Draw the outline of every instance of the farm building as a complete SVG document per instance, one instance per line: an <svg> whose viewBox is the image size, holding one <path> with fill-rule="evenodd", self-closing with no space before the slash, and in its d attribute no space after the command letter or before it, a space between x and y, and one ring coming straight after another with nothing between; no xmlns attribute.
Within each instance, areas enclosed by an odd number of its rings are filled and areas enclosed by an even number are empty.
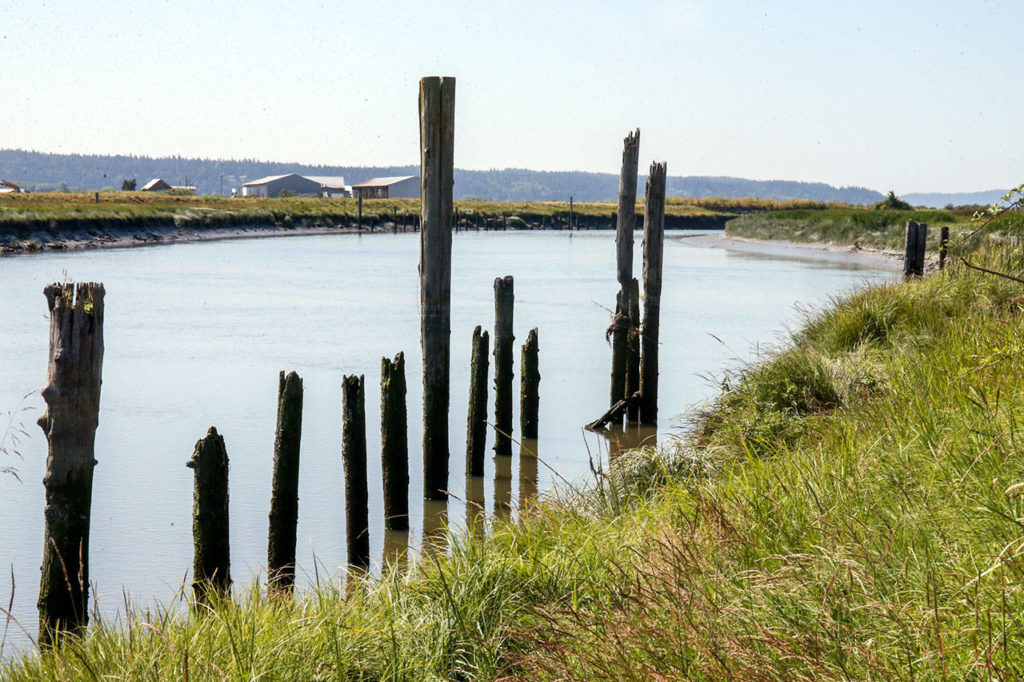
<svg viewBox="0 0 1024 682"><path fill-rule="evenodd" d="M141 189L141 191L166 191L172 189L170 184L159 178L154 178L145 184Z"/></svg>
<svg viewBox="0 0 1024 682"><path fill-rule="evenodd" d="M13 183L6 181L0 180L0 193L15 193L20 192L20 187Z"/></svg>
<svg viewBox="0 0 1024 682"><path fill-rule="evenodd" d="M352 187L345 184L343 176L303 176L307 179L319 183L321 187L321 195L325 198L347 198L352 196Z"/></svg>
<svg viewBox="0 0 1024 682"><path fill-rule="evenodd" d="M399 176L376 178L352 186L355 195L364 198L420 198L420 183L419 176Z"/></svg>
<svg viewBox="0 0 1024 682"><path fill-rule="evenodd" d="M245 183L242 189L242 196L277 197L282 191L287 191L297 196L309 196L320 197L322 192L321 184L311 179L293 173L284 175L269 176Z"/></svg>

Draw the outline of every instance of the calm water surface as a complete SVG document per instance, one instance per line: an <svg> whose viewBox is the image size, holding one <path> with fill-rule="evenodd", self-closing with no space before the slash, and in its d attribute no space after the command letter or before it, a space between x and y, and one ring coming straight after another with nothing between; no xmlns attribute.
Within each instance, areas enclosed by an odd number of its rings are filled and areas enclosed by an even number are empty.
<svg viewBox="0 0 1024 682"><path fill-rule="evenodd" d="M247 585L265 566L278 371L297 370L305 386L298 539L298 582L312 583L315 560L321 578L342 575L346 561L341 443L341 379L344 374L366 374L372 556L379 563L384 544L379 467L379 372L381 356L405 351L407 357L413 551L423 531L419 445L421 412L418 295L418 235L377 234L227 241L131 249L39 254L0 259L0 348L0 412L28 407L20 416L28 433L17 457L0 463L17 467L22 482L0 475L0 547L15 576L14 615L34 637L43 534L45 438L34 422L43 410L38 393L21 398L44 383L47 362L48 323L43 285L64 279L103 281L106 287L104 380L96 448L90 571L103 613L114 614L126 589L136 604L170 601L191 568L192 471L185 466L195 442L214 424L225 438L229 454L232 570L237 586ZM541 374L539 466L528 458L488 462L487 476L469 486L470 499L484 497L489 512L508 510L535 489L545 492L562 477L577 482L589 473L589 455L608 451L601 437L584 433L581 426L602 413L608 404L610 349L603 339L616 289L613 232L457 233L453 243L451 461L449 521L456 526L465 520L464 452L471 334L476 324L493 329L493 281L496 276L514 275L517 348L530 328L539 327ZM679 430L679 415L715 392L707 376L756 355L756 344L770 343L799 318L798 304L810 307L865 283L893 278L893 272L800 252L751 253L696 245L687 232L666 239L661 335L661 436ZM11 592L8 565L0 573L0 602L7 603ZM28 639L12 623L7 648L23 646ZM428 508L428 527L438 521Z"/></svg>

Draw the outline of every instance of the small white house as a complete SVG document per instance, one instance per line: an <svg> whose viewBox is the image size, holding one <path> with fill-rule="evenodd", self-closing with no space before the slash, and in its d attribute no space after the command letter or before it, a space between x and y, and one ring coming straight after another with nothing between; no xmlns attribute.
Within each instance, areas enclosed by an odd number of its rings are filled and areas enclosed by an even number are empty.
<svg viewBox="0 0 1024 682"><path fill-rule="evenodd" d="M419 176L397 176L376 178L351 186L357 197L367 198L420 198L420 181Z"/></svg>
<svg viewBox="0 0 1024 682"><path fill-rule="evenodd" d="M288 191L297 196L310 196L317 197L321 196L321 184L308 178L293 173L284 175L269 176L245 183L242 189L242 196L277 197L283 191Z"/></svg>
<svg viewBox="0 0 1024 682"><path fill-rule="evenodd" d="M168 191L172 189L172 186L161 178L154 178L145 184L140 191Z"/></svg>
<svg viewBox="0 0 1024 682"><path fill-rule="evenodd" d="M352 197L352 187L345 184L344 176L303 176L307 179L319 183L321 187L321 195L325 198L347 198Z"/></svg>

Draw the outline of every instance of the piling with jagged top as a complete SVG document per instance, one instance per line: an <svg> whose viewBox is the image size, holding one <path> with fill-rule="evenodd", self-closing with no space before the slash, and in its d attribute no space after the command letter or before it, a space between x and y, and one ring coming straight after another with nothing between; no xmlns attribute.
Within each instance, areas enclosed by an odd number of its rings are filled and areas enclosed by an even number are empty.
<svg viewBox="0 0 1024 682"><path fill-rule="evenodd" d="M633 237L636 221L635 210L640 132L638 128L623 140L623 148L616 219L616 275L619 286L619 292L616 297L616 306L611 327L612 363L610 405L614 405L633 393L627 393L627 376L629 364L629 338L631 329L629 313L629 302L630 284L633 279L633 260L634 242Z"/></svg>
<svg viewBox="0 0 1024 682"><path fill-rule="evenodd" d="M520 411L522 438L534 440L538 438L539 386L541 376L539 370L539 360L538 329L533 327L528 334L526 342L522 345L521 360L521 407Z"/></svg>
<svg viewBox="0 0 1024 682"><path fill-rule="evenodd" d="M487 380L489 365L488 351L489 341L489 334L478 325L473 331L472 344L469 404L467 422L466 475L479 477L484 475L486 440L488 388Z"/></svg>
<svg viewBox="0 0 1024 682"><path fill-rule="evenodd" d="M385 357L381 360L381 411L382 469L385 528L389 530L406 530L409 526L409 512L408 489L409 484L407 411L406 396L407 392L404 353L399 352L392 361Z"/></svg>
<svg viewBox="0 0 1024 682"><path fill-rule="evenodd" d="M660 303L662 284L665 193L667 164L654 162L651 166L646 189L644 226L643 265L644 293L641 347L640 386L641 398L639 416L641 423L651 425L657 424L658 402L658 352L660 321Z"/></svg>
<svg viewBox="0 0 1024 682"><path fill-rule="evenodd" d="M43 562L38 600L40 646L57 644L62 633L80 633L88 624L89 541L93 471L95 464L95 433L98 423L103 354L104 286L99 283L54 283L43 288L50 314L49 355L46 384L41 393L47 407L38 422L46 437L48 449L44 482L46 500Z"/></svg>
<svg viewBox="0 0 1024 682"><path fill-rule="evenodd" d="M343 416L342 451L345 482L346 528L349 565L360 568L368 567L370 562L369 541L367 463L364 380L363 376L348 375L343 377L342 385L343 399Z"/></svg>
<svg viewBox="0 0 1024 682"><path fill-rule="evenodd" d="M495 307L494 362L495 410L495 426L496 430L494 450L495 454L501 456L512 456L513 410L513 389L514 367L513 342L514 282L511 275L494 279Z"/></svg>
<svg viewBox="0 0 1024 682"><path fill-rule="evenodd" d="M277 418L274 446L272 493L269 517L268 544L268 586L289 592L293 589L295 576L296 546L298 511L298 494L303 395L302 379L294 372L281 371L279 375Z"/></svg>
<svg viewBox="0 0 1024 682"><path fill-rule="evenodd" d="M229 501L228 484L229 462L223 437L211 426L206 436L197 442L192 457L185 465L194 470L193 533L194 554L193 571L193 586L196 602L208 604L215 600L215 595L223 596L229 594L231 584L230 567L229 518Z"/></svg>
<svg viewBox="0 0 1024 682"><path fill-rule="evenodd" d="M944 270L945 263L948 253L950 230L949 226L941 226L940 230L939 251L939 262L938 266L940 271Z"/></svg>
<svg viewBox="0 0 1024 682"><path fill-rule="evenodd" d="M421 178L421 256L419 267L420 283L421 340L423 358L423 418L424 496L429 499L444 499L448 485L450 377L450 337L452 208L455 78L428 77L421 79L419 98Z"/></svg>

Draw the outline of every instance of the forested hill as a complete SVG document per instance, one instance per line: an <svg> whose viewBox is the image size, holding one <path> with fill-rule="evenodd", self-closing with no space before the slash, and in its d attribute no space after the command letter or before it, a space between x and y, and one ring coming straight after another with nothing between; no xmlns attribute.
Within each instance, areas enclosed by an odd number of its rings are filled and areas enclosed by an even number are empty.
<svg viewBox="0 0 1024 682"><path fill-rule="evenodd" d="M229 193L247 181L264 176L291 173L326 176L343 175L350 185L379 176L418 174L417 166L358 167L354 166L320 166L252 160L214 160L177 157L115 156L41 153L14 149L0 149L0 179L13 182L31 191L120 189L123 179L136 179L139 187L151 179L159 177L174 185L195 185L199 194ZM519 169L497 170L455 170L455 199L475 198L502 201L566 200L570 195L578 201L613 201L618 195L618 174L569 171L548 172ZM776 180L759 181L728 177L670 176L666 182L669 196L726 197L756 197L780 200L800 199L868 204L883 198L879 192L861 187L835 187L826 184ZM645 178L641 177L637 190L642 195Z"/></svg>

